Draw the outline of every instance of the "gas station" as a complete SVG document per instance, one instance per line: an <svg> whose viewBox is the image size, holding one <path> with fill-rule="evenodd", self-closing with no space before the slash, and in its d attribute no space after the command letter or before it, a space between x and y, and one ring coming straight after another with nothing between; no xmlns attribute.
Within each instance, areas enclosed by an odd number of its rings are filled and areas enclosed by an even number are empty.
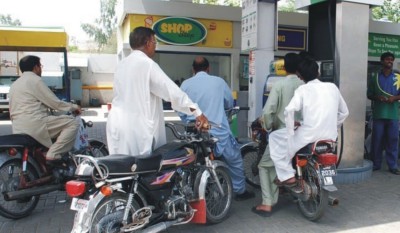
<svg viewBox="0 0 400 233"><path fill-rule="evenodd" d="M238 95L237 105L250 107L250 111L239 113L239 134L246 136L250 122L261 115L266 78L270 72L271 62L291 51L307 51L320 61L320 68L325 80L333 82L338 86L351 112L344 124L339 140L342 156L338 171L337 182L352 183L363 180L372 174L371 162L364 159L364 139L365 115L367 103L366 92L369 61L376 61L380 54L376 54L371 59L371 38L382 36L380 29L371 32L370 7L382 5L384 0L296 0L296 9L308 10L308 18L297 14L289 14L278 12L277 7L278 0L244 0L242 8L193 4L191 0L153 1L126 0L121 2L117 9L118 23L118 60L130 55L128 33L138 26L152 27L156 32L158 43L154 59L171 78L178 83L191 76L191 63L194 57L200 54L204 56L210 61L211 69L210 73L222 77ZM186 31L180 34L179 26L184 31L184 26L197 31ZM292 47L286 47L286 43L292 39Z"/></svg>

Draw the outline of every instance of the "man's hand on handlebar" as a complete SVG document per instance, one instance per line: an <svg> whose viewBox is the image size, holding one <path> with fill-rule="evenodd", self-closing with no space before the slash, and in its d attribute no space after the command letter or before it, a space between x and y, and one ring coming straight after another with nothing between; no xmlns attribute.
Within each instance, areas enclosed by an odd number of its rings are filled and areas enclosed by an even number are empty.
<svg viewBox="0 0 400 233"><path fill-rule="evenodd" d="M206 116L203 114L199 115L201 116L196 117L196 128L200 131L206 131L210 129L210 125L208 120Z"/></svg>
<svg viewBox="0 0 400 233"><path fill-rule="evenodd" d="M77 109L72 112L73 115L78 116L76 115L81 115L82 111L81 107L79 106L78 105L78 109Z"/></svg>

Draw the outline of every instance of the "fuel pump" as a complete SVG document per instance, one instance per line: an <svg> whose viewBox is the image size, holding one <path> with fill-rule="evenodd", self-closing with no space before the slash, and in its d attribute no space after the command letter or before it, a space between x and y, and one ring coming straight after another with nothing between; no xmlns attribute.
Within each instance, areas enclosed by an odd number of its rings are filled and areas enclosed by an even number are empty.
<svg viewBox="0 0 400 233"><path fill-rule="evenodd" d="M274 83L280 79L286 76L286 72L284 68L284 62L283 58L278 60L272 61L270 62L269 75L267 75L263 91L262 102L262 106L264 106L268 98L271 89Z"/></svg>

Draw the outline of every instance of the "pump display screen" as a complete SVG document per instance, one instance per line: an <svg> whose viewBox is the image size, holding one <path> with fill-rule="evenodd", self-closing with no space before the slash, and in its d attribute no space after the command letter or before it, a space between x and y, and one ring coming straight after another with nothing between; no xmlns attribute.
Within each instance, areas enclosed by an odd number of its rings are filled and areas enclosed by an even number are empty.
<svg viewBox="0 0 400 233"><path fill-rule="evenodd" d="M321 76L324 77L329 77L333 76L333 62L322 62L321 65Z"/></svg>

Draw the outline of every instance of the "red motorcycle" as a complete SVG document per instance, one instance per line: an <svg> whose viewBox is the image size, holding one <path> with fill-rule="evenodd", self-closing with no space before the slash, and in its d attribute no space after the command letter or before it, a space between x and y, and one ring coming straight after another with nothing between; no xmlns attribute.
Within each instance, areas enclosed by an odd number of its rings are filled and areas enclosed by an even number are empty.
<svg viewBox="0 0 400 233"><path fill-rule="evenodd" d="M75 155L79 154L83 154L95 157L101 157L109 155L107 147L103 142L97 140L89 139L86 146L70 152L63 157L63 162L58 165L51 166L47 165L44 152L48 150L47 148L28 135L22 134L13 134L9 135L0 136L0 215L7 218L14 219L22 218L29 215L35 208L38 203L40 195L59 190L64 190L65 183L73 177L76 167L79 162ZM82 120L81 128L92 127L93 122ZM80 130L78 137L80 140L87 136L85 131Z"/></svg>
<svg viewBox="0 0 400 233"><path fill-rule="evenodd" d="M337 173L336 169L338 158L336 147L336 141L328 140L320 140L306 146L297 152L293 159L292 164L296 171L296 176L298 184L301 188L302 192L294 192L289 188L281 187L282 191L291 195L295 199L301 213L308 219L312 221L316 221L322 217L328 205L338 205L338 199L329 196L329 192L338 190L334 184L333 178ZM258 164L268 143L268 133L256 119L251 125L252 139L258 143L257 152L247 153L243 158L245 166L245 173L247 181L257 188L260 184L259 177Z"/></svg>
<svg viewBox="0 0 400 233"><path fill-rule="evenodd" d="M298 184L301 188L301 192L295 192L290 188L285 188L293 197L297 202L298 207L303 216L312 221L316 221L322 217L328 204L333 205L338 205L338 200L329 196L329 192L337 191L337 188L334 184L333 176L337 176L336 165L338 158L336 151L336 141L328 140L320 140L306 146L297 152L293 159L293 165L296 170L296 177Z"/></svg>

